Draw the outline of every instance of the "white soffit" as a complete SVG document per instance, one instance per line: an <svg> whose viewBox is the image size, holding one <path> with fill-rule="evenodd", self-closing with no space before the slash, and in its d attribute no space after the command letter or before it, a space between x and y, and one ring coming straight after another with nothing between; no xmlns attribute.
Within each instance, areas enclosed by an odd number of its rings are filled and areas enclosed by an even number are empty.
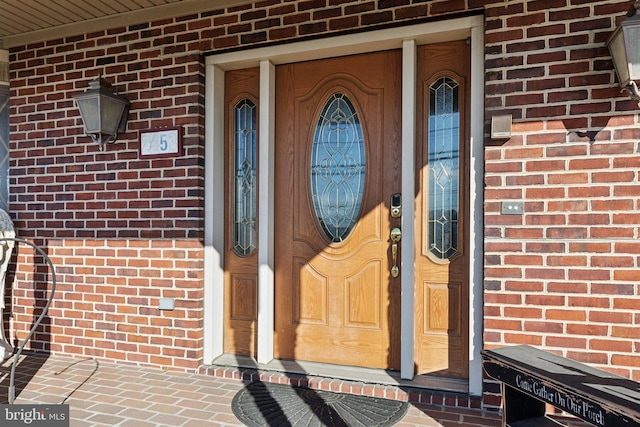
<svg viewBox="0 0 640 427"><path fill-rule="evenodd" d="M218 10L232 6L251 3L251 0L139 0L133 1L111 0L0 0L0 48L7 48L114 28L150 22L156 20L185 16L196 13Z"/></svg>

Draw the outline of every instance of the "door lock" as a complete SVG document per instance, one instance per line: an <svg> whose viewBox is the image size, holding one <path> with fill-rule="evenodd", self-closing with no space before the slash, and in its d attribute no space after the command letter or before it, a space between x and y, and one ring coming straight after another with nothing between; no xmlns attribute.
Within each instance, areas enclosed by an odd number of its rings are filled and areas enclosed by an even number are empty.
<svg viewBox="0 0 640 427"><path fill-rule="evenodd" d="M390 234L390 238L393 243L397 243L401 241L402 235L401 229L397 227L392 229Z"/></svg>

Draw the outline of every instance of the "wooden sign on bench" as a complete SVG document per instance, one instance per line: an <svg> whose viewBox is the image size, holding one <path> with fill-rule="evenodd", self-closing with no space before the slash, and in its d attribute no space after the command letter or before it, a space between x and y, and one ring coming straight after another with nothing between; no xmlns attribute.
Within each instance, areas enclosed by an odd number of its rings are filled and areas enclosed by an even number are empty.
<svg viewBox="0 0 640 427"><path fill-rule="evenodd" d="M546 416L546 403L551 405L596 426L603 427L640 427L640 383L583 364L530 346L522 345L482 351L484 368L489 376L500 381L503 387L503 425L513 427L540 426L554 426L561 425Z"/></svg>

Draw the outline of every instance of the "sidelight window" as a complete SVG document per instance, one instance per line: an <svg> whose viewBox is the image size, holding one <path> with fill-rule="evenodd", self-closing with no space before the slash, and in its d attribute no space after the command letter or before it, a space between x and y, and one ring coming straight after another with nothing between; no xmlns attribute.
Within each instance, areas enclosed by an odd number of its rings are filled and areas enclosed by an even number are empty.
<svg viewBox="0 0 640 427"><path fill-rule="evenodd" d="M458 252L458 215L460 211L459 189L460 161L460 129L459 86L456 81L448 77L442 77L430 86L429 97L429 122L428 145L429 177L429 215L428 219L429 239L429 247L432 254L440 259L449 259Z"/></svg>
<svg viewBox="0 0 640 427"><path fill-rule="evenodd" d="M248 256L255 250L257 237L256 224L257 183L256 179L257 161L257 129L256 104L248 99L243 99L234 107L234 167L235 171L234 194L235 199L234 212L234 221L233 250L240 256Z"/></svg>

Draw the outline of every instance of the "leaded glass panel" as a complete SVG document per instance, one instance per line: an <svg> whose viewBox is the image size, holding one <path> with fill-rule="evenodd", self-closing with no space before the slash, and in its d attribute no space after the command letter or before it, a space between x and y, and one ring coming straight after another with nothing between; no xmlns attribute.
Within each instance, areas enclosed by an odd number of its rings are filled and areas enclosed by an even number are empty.
<svg viewBox="0 0 640 427"><path fill-rule="evenodd" d="M440 259L450 259L458 250L458 215L460 208L459 192L460 150L460 132L459 87L458 83L449 77L442 77L430 86L429 107L428 160L429 164L428 221L429 246L431 253Z"/></svg>
<svg viewBox="0 0 640 427"><path fill-rule="evenodd" d="M234 242L233 249L239 256L249 256L256 248L256 211L257 195L256 190L257 142L256 104L248 99L243 99L234 107L234 169L235 173L234 192L235 201L234 212Z"/></svg>
<svg viewBox="0 0 640 427"><path fill-rule="evenodd" d="M356 223L362 203L365 182L366 160L363 133L359 117L350 99L343 93L335 93L327 101L318 119L311 150L311 192L316 216L325 235L331 242L340 242L346 238Z"/></svg>

